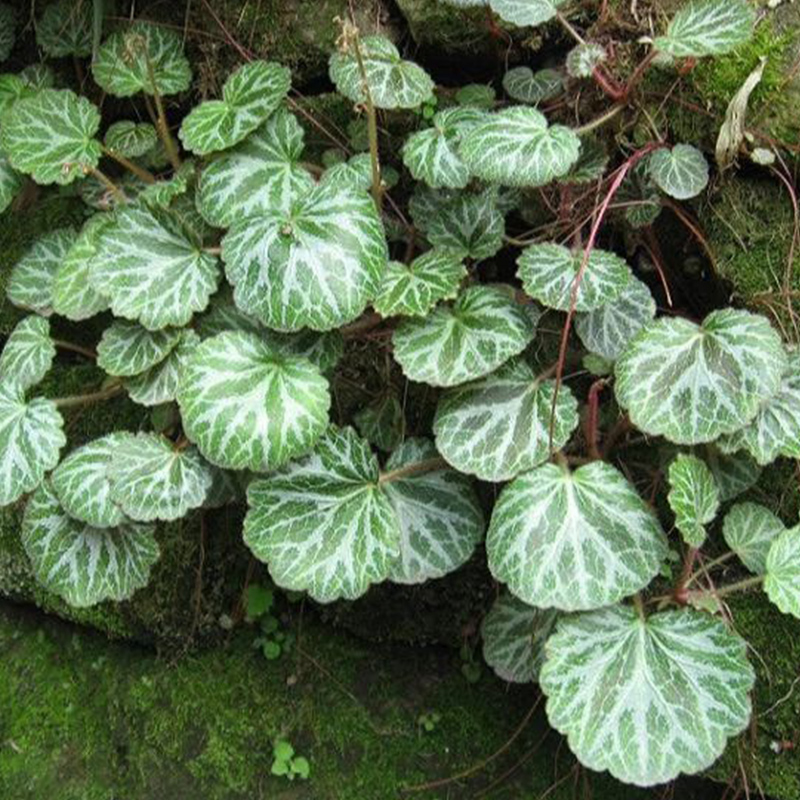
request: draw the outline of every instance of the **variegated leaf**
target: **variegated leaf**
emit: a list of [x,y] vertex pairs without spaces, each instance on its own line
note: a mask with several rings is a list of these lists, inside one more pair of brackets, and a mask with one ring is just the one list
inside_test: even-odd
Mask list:
[[520,66],[507,71],[503,78],[503,87],[506,93],[513,99],[519,102],[534,105],[553,98],[562,93],[564,89],[564,81],[560,73],[553,69],[547,68],[533,72],[530,67]]
[[306,193],[315,184],[311,175],[300,163],[303,150],[304,131],[294,116],[284,109],[278,109],[269,120],[239,145],[208,164],[201,174],[197,196],[198,209],[205,220],[216,227],[228,227],[236,220],[277,209],[288,211],[296,199]]
[[65,260],[66,256],[78,236],[73,228],[60,228],[40,236],[13,267],[6,288],[7,297],[15,305],[45,315],[52,313],[54,276]]
[[157,91],[161,96],[175,94],[187,90],[191,82],[191,69],[183,51],[183,37],[180,33],[164,26],[141,21],[137,21],[110,35],[99,48],[92,64],[93,77],[99,86],[107,92],[118,97],[128,97],[142,91],[153,96]]
[[177,447],[164,437],[153,433],[141,433],[121,440],[113,449],[108,469],[111,488],[111,498],[129,518],[141,522],[148,522],[156,520],[171,521],[185,516],[187,512],[202,505],[212,484],[213,470],[194,447]]
[[316,601],[325,603],[338,599],[353,599],[365,593],[371,584],[385,580],[400,554],[401,532],[394,505],[380,486],[378,463],[365,441],[359,438],[351,428],[339,429],[333,427],[319,440],[313,454],[266,478],[252,482],[248,490],[249,509],[244,524],[244,540],[257,558],[267,563],[273,580],[283,588],[307,591]]
[[612,604],[644,588],[658,573],[667,553],[666,539],[655,515],[624,476],[615,467],[600,461],[594,461],[573,471],[556,464],[545,464],[521,475],[505,487],[494,507],[486,544],[489,568],[496,579],[507,584],[512,593],[530,605],[567,611],[586,610]]
[[524,603],[509,593],[504,593],[497,598],[484,619],[481,628],[484,659],[501,679],[513,683],[536,682],[545,657],[545,645],[560,615],[558,611],[537,609]]
[[110,375],[124,377],[138,375],[163,361],[181,340],[181,329],[166,329],[158,331],[151,331],[138,324],[124,320],[116,320],[103,333],[97,348],[97,364]]
[[127,432],[117,431],[96,439],[76,449],[63,459],[53,472],[50,479],[52,488],[61,506],[70,517],[98,528],[113,528],[125,521],[125,515],[111,496],[110,467],[116,449],[134,435]]
[[715,518],[720,503],[718,489],[712,472],[699,457],[682,453],[677,456],[669,466],[668,477],[670,487],[667,500],[675,516],[675,524],[686,542],[692,547],[699,548],[705,540],[706,536],[705,526]]
[[580,152],[580,139],[571,129],[561,125],[549,125],[543,114],[529,106],[514,106],[488,116],[486,120],[476,125],[463,135],[460,154],[474,176],[484,180],[510,186],[541,186],[566,175],[577,160]]
[[660,318],[637,334],[616,362],[615,392],[620,405],[627,410],[634,425],[645,433],[661,435],[678,444],[694,444],[713,441],[723,434],[735,431],[753,419],[762,403],[777,392],[787,361],[780,338],[765,318],[742,310],[724,309],[710,313],[700,326],[682,318]]
[[3,73],[0,76],[0,121],[2,121],[16,101],[25,97],[30,97],[34,95],[36,90],[25,81],[21,74]]
[[[546,461],[550,454],[550,429],[555,381],[541,379],[523,359],[514,359],[484,378],[446,392],[440,399],[433,426],[437,448],[449,463],[462,472],[473,474],[483,480],[498,482],[507,480]],[[558,395],[553,432],[552,448],[557,451],[568,441],[578,424],[577,402],[568,387],[562,386]]]
[[148,123],[138,123],[128,120],[123,120],[112,124],[108,129],[104,137],[104,143],[107,148],[126,158],[137,158],[143,156],[157,145],[158,139],[155,127]]
[[761,468],[753,458],[744,452],[729,454],[724,453],[715,445],[706,445],[701,451],[702,457],[713,473],[720,495],[720,502],[724,503],[736,497],[754,486],[757,482],[761,473]]
[[192,330],[182,330],[179,341],[163,360],[145,371],[126,380],[124,385],[130,399],[142,405],[153,406],[172,401],[176,398],[181,376],[189,354],[200,344],[200,337]]
[[415,63],[402,59],[397,49],[389,39],[378,35],[361,37],[359,44],[350,43],[346,52],[336,52],[331,56],[329,74],[339,92],[355,103],[364,104],[366,100],[364,82],[354,47],[359,47],[369,93],[372,103],[378,108],[416,108],[432,96],[434,83],[425,71]]
[[108,296],[115,315],[137,321],[151,330],[188,324],[194,312],[204,310],[220,279],[217,258],[203,251],[202,228],[195,214],[155,208],[140,202],[116,209],[113,224],[102,230],[91,267],[91,282],[95,290]]
[[61,448],[67,443],[63,431],[63,420],[53,401],[41,398],[26,401],[23,389],[13,382],[1,381],[0,386],[0,506],[8,505],[39,485],[47,472],[57,465]]
[[0,150],[0,214],[9,206],[24,184],[24,177],[12,167],[10,162],[3,152]]
[[724,54],[749,40],[753,33],[755,22],[755,10],[746,0],[691,0],[674,15],[665,36],[656,38],[654,44],[656,48],[675,57],[684,58]]
[[222,253],[228,279],[235,288],[235,301],[240,308],[276,330],[293,331],[306,327],[321,331],[333,329],[355,319],[377,292],[388,255],[384,231],[373,201],[369,195],[348,187],[321,183],[292,204],[291,209],[270,208],[248,218],[235,220],[222,242]]
[[567,0],[488,0],[492,10],[504,20],[518,26],[537,26],[555,17],[561,7]]
[[567,73],[574,78],[587,78],[591,77],[597,67],[606,60],[607,56],[605,49],[602,45],[594,42],[584,42],[576,46],[567,54],[566,63]]
[[223,87],[223,99],[204,102],[197,106],[184,118],[179,135],[185,148],[196,154],[201,155],[233,147],[261,125],[279,105],[290,89],[291,77],[289,69],[273,62],[253,61],[240,66],[226,81]]
[[22,541],[37,578],[43,586],[76,607],[88,607],[105,600],[121,601],[130,598],[135,591],[147,585],[151,569],[160,556],[152,526],[124,522],[119,528],[99,529],[73,519],[63,510],[49,485],[45,482],[33,496],[26,507],[22,530]]
[[23,389],[27,389],[39,383],[49,371],[56,354],[56,349],[50,336],[50,322],[41,316],[28,316],[19,322],[8,337],[0,355],[0,381],[4,383],[14,383]]
[[55,74],[52,68],[44,63],[40,62],[29,64],[20,71],[19,76],[27,88],[31,90],[31,94],[42,89],[49,88],[54,88],[56,83]]
[[203,342],[188,355],[182,373],[178,396],[186,435],[213,464],[230,469],[272,470],[309,451],[327,427],[330,398],[327,381],[308,359],[283,354],[252,334],[243,332],[223,332]]
[[648,163],[651,176],[660,189],[672,197],[683,200],[695,197],[708,185],[709,175],[708,163],[702,153],[692,145],[678,144],[670,150],[660,149],[650,155]]
[[140,199],[150,206],[160,209],[168,209],[172,204],[173,200],[186,194],[196,178],[196,168],[193,160],[187,160],[166,180],[160,180],[144,186],[139,194]]
[[395,394],[387,393],[374,402],[358,411],[353,418],[354,423],[360,434],[372,445],[383,451],[390,452],[401,445],[405,434],[405,419],[402,405]]
[[609,160],[609,156],[604,146],[594,138],[582,137],[581,151],[578,159],[568,174],[563,179],[563,183],[580,184],[593,183],[603,177]]
[[746,642],[715,616],[687,608],[659,613],[645,618],[630,607],[618,605],[561,619],[546,645],[546,659],[540,674],[540,685],[547,698],[546,712],[551,725],[567,737],[568,745],[584,766],[597,771],[607,770],[622,782],[645,786],[668,782],[682,773],[694,774],[710,766],[722,753],[729,738],[746,729],[751,715],[750,693],[756,676],[746,657]]
[[487,375],[512,357],[522,352],[533,337],[536,321],[506,293],[499,289],[485,286],[473,286],[464,291],[452,305],[441,305],[423,319],[405,319],[395,331],[393,337],[394,356],[409,379],[437,386],[455,386]]
[[[320,183],[343,186],[361,191],[369,191],[372,185],[372,159],[370,153],[357,153],[346,161],[332,165],[326,169],[320,179]],[[383,184],[384,167],[381,167],[381,183]]]
[[467,107],[457,107],[439,112],[433,116],[432,126],[409,136],[402,148],[403,162],[416,180],[421,181],[434,188],[463,188],[469,183],[471,176],[469,170],[460,157],[458,150],[463,134],[485,118],[485,113],[477,108]]
[[35,27],[37,44],[49,57],[56,58],[71,56],[80,58],[90,55],[92,51],[92,34],[93,8],[91,3],[73,0],[58,0],[46,7]]
[[770,601],[776,605],[781,612],[800,618],[800,525],[781,531],[769,547],[765,569],[764,589]]
[[382,286],[373,304],[376,311],[384,317],[399,316],[425,316],[440,300],[453,299],[457,295],[460,284],[467,274],[460,252],[434,248],[415,259],[409,266],[395,261],[390,261],[384,274]]
[[734,504],[725,516],[723,524],[723,535],[726,543],[748,569],[757,574],[763,574],[766,570],[767,556],[772,543],[785,529],[783,522],[767,508],[751,501]]
[[575,284],[585,257],[583,250],[572,251],[568,247],[551,243],[531,245],[525,249],[517,260],[519,277],[527,294],[549,307],[562,311],[569,311],[572,307],[573,292],[575,292],[575,310],[585,312],[601,308],[621,295],[631,279],[631,271],[625,260],[611,252],[597,249],[591,251],[587,264],[575,291]]
[[586,349],[610,361],[616,360],[634,336],[655,317],[656,305],[648,287],[632,275],[627,284],[616,298],[592,311],[578,314],[575,321],[576,331]]

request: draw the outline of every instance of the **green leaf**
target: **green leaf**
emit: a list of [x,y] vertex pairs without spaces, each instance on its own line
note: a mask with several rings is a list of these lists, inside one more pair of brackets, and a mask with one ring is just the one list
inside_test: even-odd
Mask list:
[[92,4],[84,1],[66,0],[58,0],[45,8],[44,12],[35,27],[37,45],[49,56],[55,58],[71,56],[79,58],[89,56],[92,51]]
[[487,536],[487,553],[490,570],[496,579],[507,584],[512,593],[530,605],[567,611],[586,610],[612,604],[644,588],[658,573],[667,554],[666,540],[655,515],[624,476],[615,468],[603,462],[594,461],[571,472],[568,468],[553,464],[545,464],[519,476],[504,488],[494,508]]
[[661,149],[651,154],[648,162],[651,176],[660,189],[672,197],[683,200],[697,196],[708,185],[709,171],[707,161],[701,152],[691,145],[677,144],[671,150]]
[[6,288],[7,297],[15,305],[45,315],[52,314],[54,277],[76,239],[77,233],[71,228],[60,228],[40,236],[13,267]]
[[261,125],[279,105],[290,89],[291,83],[290,70],[276,63],[263,61],[254,61],[240,66],[226,81],[223,87],[223,100],[206,101],[195,107],[184,119],[180,129],[179,136],[185,148],[196,154],[201,155],[233,147]]
[[394,356],[409,379],[437,386],[454,386],[487,375],[512,357],[522,352],[533,337],[536,323],[519,304],[500,289],[484,286],[474,286],[465,290],[453,304],[437,306],[425,319],[405,318],[393,334]]
[[573,48],[568,54],[565,62],[567,73],[574,78],[590,78],[593,74],[596,67],[607,60],[607,56],[605,48],[600,44],[593,42],[585,42]]
[[767,555],[764,584],[764,589],[769,599],[783,613],[800,618],[800,524],[778,534],[771,544]]
[[15,43],[16,13],[12,7],[5,3],[0,3],[0,62],[5,61],[10,55],[13,49]]
[[158,331],[151,331],[136,323],[116,319],[103,333],[97,348],[97,364],[110,375],[124,377],[138,375],[163,361],[176,346],[181,338],[181,329],[166,329]]
[[188,511],[202,505],[212,484],[212,469],[194,447],[178,448],[164,437],[157,434],[141,433],[134,436],[126,437],[114,447],[108,472],[111,485],[111,498],[129,518],[141,522],[148,522],[156,520],[171,521],[185,516]]
[[330,398],[327,381],[307,359],[282,354],[252,334],[241,332],[225,332],[204,341],[189,354],[184,365],[178,396],[186,435],[213,464],[232,469],[272,470],[309,451],[327,427]]
[[[439,468],[385,481],[382,485],[383,491],[394,509],[400,531],[400,556],[390,564],[389,577],[394,583],[417,584],[446,575],[466,562],[483,536],[484,518],[470,479],[448,468]],[[439,456],[431,441],[423,439],[408,439],[396,450],[386,463],[386,474]]]
[[50,369],[56,354],[56,349],[50,336],[50,324],[47,319],[37,316],[28,316],[19,322],[8,337],[0,355],[0,380],[4,383],[14,383],[22,389],[28,389],[41,381]]
[[37,578],[44,587],[65,599],[71,606],[88,607],[105,600],[121,601],[130,598],[136,590],[147,585],[151,569],[160,556],[152,526],[124,523],[119,528],[98,529],[73,519],[63,510],[50,486],[46,482],[34,494],[26,507],[22,529],[22,541]]
[[91,266],[91,281],[94,288],[109,297],[114,315],[137,321],[151,330],[188,324],[194,312],[203,311],[216,288],[220,277],[217,258],[203,251],[202,228],[195,213],[186,214],[151,207],[144,203],[135,203],[120,208],[115,212],[114,223],[103,230],[99,238],[97,252]]
[[667,500],[675,516],[675,523],[687,544],[698,549],[706,539],[705,525],[713,521],[719,508],[719,492],[712,472],[699,457],[682,453],[677,456],[669,466],[668,477],[670,487]]
[[265,209],[256,216],[235,220],[222,241],[222,253],[228,280],[235,288],[235,301],[240,308],[276,330],[293,331],[306,327],[316,330],[331,330],[358,317],[377,291],[388,256],[383,228],[371,196],[351,188],[329,184],[320,184],[294,202],[289,210],[278,208]]
[[193,160],[186,160],[181,166],[168,180],[160,180],[144,186],[139,194],[140,199],[151,208],[168,209],[176,198],[186,194],[196,177],[196,169]]
[[[367,153],[357,153],[348,160],[331,166],[327,168],[320,179],[320,183],[342,186],[361,191],[369,191],[372,185],[372,164],[371,155]],[[381,175],[382,184],[384,172],[382,168]]]
[[655,318],[656,304],[647,286],[632,275],[626,285],[617,297],[592,311],[578,314],[575,320],[575,329],[584,346],[590,351],[597,354],[610,361],[616,360],[634,336]]
[[[526,293],[549,307],[562,311],[570,311],[575,283],[584,259],[584,250],[571,251],[568,247],[552,243],[530,245],[526,248],[517,260],[518,268],[517,275],[521,280]],[[612,302],[621,295],[631,279],[631,271],[625,260],[613,253],[598,249],[593,249],[577,289],[575,307],[577,311],[588,312]]]
[[713,441],[721,435],[735,431],[753,419],[761,403],[777,392],[787,362],[780,338],[764,317],[740,310],[725,309],[711,312],[700,326],[682,318],[660,318],[637,334],[616,362],[615,392],[620,405],[627,410],[634,425],[647,434],[660,435],[678,444],[694,444]]
[[39,397],[26,402],[23,388],[12,382],[2,381],[0,385],[0,506],[8,505],[39,485],[47,472],[57,465],[61,448],[67,443],[63,431],[63,419],[52,401]]
[[760,465],[767,465],[780,456],[796,459],[800,458],[800,353],[791,353],[778,391],[762,403],[754,419],[744,427],[720,440],[719,445],[722,449],[733,451],[744,449],[748,451]]
[[24,179],[22,175],[12,168],[10,161],[1,150],[0,153],[0,214],[9,206],[24,184]]
[[29,64],[20,71],[19,77],[28,88],[34,92],[42,89],[55,87],[55,75],[51,67],[46,64],[40,62]]
[[[386,37],[373,35],[361,37],[359,45],[367,84],[372,102],[378,108],[415,108],[433,96],[434,83],[425,71],[413,62],[401,59],[397,48]],[[336,52],[331,56],[329,74],[338,91],[354,103],[365,104],[364,83],[353,43],[346,52]]]
[[[446,392],[439,401],[433,426],[437,448],[449,463],[462,472],[473,474],[483,480],[497,482],[509,480],[521,472],[534,468],[550,457],[549,433],[555,382],[541,379],[524,359],[514,359],[484,378]],[[558,450],[568,441],[578,424],[577,403],[569,388],[562,386],[558,395],[553,432],[553,448]]]
[[666,611],[643,619],[629,606],[616,606],[561,619],[546,646],[546,660],[540,674],[540,685],[547,698],[546,712],[551,725],[566,736],[570,748],[587,768],[598,771],[608,770],[616,779],[644,787],[670,781],[682,773],[694,774],[710,766],[723,753],[728,739],[746,729],[751,713],[750,693],[756,677],[746,657],[746,642],[712,615],[688,609]]
[[563,179],[563,183],[578,184],[592,183],[603,177],[609,161],[609,156],[603,145],[593,138],[582,137],[581,150],[578,160]]
[[400,316],[426,316],[436,303],[442,300],[455,298],[462,280],[466,277],[467,271],[463,264],[460,252],[434,248],[415,259],[409,266],[396,261],[390,261],[387,266],[380,291],[373,304],[376,311],[383,317]]
[[74,321],[82,321],[106,310],[109,306],[107,298],[93,289],[90,279],[92,258],[97,254],[99,237],[113,222],[112,214],[95,214],[86,221],[80,232],[55,268],[52,289],[52,306],[54,312]]
[[496,98],[496,92],[492,85],[477,83],[463,85],[456,91],[455,100],[458,105],[464,107],[472,107],[475,109],[491,109],[494,105]]
[[97,84],[107,92],[118,97],[129,97],[141,91],[153,96],[157,92],[162,96],[174,94],[185,91],[189,88],[192,76],[190,65],[183,52],[183,34],[163,26],[139,21],[111,34],[100,47],[92,63],[92,73]]
[[63,510],[72,518],[98,528],[111,528],[120,525],[125,519],[125,515],[112,498],[109,470],[116,449],[129,438],[134,438],[132,433],[118,431],[94,440],[73,451],[56,467],[51,476],[51,486]]
[[34,95],[36,90],[31,87],[20,75],[8,73],[0,74],[0,122],[18,100],[24,97],[30,97]]
[[535,72],[525,65],[508,70],[504,75],[502,83],[505,91],[513,100],[524,103],[534,105],[553,98],[561,94],[564,89],[564,81],[560,73],[554,69],[546,68]]
[[725,454],[716,445],[706,445],[702,450],[702,456],[714,475],[720,495],[720,502],[724,503],[736,497],[754,486],[760,477],[761,469],[754,459],[744,452]]
[[313,178],[300,162],[303,150],[304,131],[294,116],[284,109],[278,109],[263,126],[248,136],[244,142],[219,157],[205,167],[201,175],[197,196],[198,209],[205,220],[216,227],[229,227],[234,221],[278,209],[288,211],[296,200],[314,186]]
[[105,133],[104,143],[107,148],[126,158],[137,158],[143,156],[158,144],[158,138],[155,127],[148,123],[138,123],[128,120],[123,120],[112,124]]
[[476,125],[463,135],[460,154],[474,176],[487,181],[512,186],[542,186],[567,174],[578,158],[580,151],[580,140],[574,131],[561,125],[549,126],[546,117],[535,109],[525,106],[514,106],[488,116],[485,121]]
[[156,406],[176,399],[181,376],[185,368],[188,356],[200,344],[200,337],[192,330],[183,330],[177,344],[162,361],[125,381],[125,387],[131,400],[144,406]]
[[733,505],[724,518],[723,527],[723,536],[728,546],[748,569],[757,574],[762,574],[766,571],[767,557],[771,544],[786,529],[781,520],[765,507],[756,503],[744,502]]
[[360,434],[374,446],[381,450],[389,452],[401,445],[405,432],[405,421],[403,409],[397,397],[390,392],[381,397],[375,402],[363,408],[354,415],[353,420]]
[[441,111],[433,116],[432,126],[409,136],[402,148],[403,161],[415,180],[422,181],[433,188],[464,188],[469,183],[471,176],[468,168],[461,159],[458,150],[463,134],[485,118],[486,114],[479,109],[468,107],[459,107]]
[[291,764],[292,772],[303,780],[308,779],[310,774],[310,765],[308,761],[305,757],[296,757],[292,759]]
[[286,589],[307,591],[315,601],[326,603],[338,599],[353,599],[365,593],[371,584],[385,580],[400,553],[400,527],[392,502],[380,488],[378,463],[368,446],[351,428],[340,429],[332,427],[319,441],[312,455],[250,485],[248,492],[249,509],[244,524],[244,540],[257,558],[267,563],[273,580]]
[[101,144],[94,138],[100,123],[100,112],[90,101],[69,90],[44,89],[29,97],[24,97],[16,102],[5,116],[0,137],[0,145],[14,168],[30,176],[39,184],[69,184],[97,166],[101,155]]
[[509,593],[504,593],[497,598],[484,619],[481,628],[484,659],[502,680],[515,683],[536,682],[545,657],[545,645],[560,615],[558,611],[537,609],[527,605]]
[[655,38],[654,45],[657,49],[678,58],[696,57],[725,54],[751,39],[755,23],[755,11],[746,0],[693,0],[681,8],[672,19],[665,36]]
[[564,4],[567,0],[488,0],[492,10],[505,21],[518,26],[537,26],[555,17],[560,6]]

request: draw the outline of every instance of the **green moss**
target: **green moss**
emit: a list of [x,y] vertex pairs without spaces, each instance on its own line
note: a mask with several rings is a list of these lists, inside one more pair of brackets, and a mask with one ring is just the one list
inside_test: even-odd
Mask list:
[[[441,52],[448,53],[479,53],[494,52],[497,48],[497,39],[492,37],[492,32],[485,8],[458,8],[449,4],[430,0],[397,0],[398,7],[405,18],[412,36],[418,45],[425,47],[432,47]],[[507,43],[504,39],[503,46],[507,47]]]

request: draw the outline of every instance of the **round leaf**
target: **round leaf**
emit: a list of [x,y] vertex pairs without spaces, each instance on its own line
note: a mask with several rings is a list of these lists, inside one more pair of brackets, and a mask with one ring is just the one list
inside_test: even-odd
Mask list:
[[697,148],[686,144],[677,144],[671,150],[661,149],[649,156],[649,169],[653,179],[660,189],[672,197],[682,200],[694,197],[707,187],[709,176],[708,165],[704,156]]
[[689,454],[680,454],[670,465],[668,472],[669,485],[668,502],[675,516],[676,525],[684,539],[691,546],[697,548],[702,545],[706,537],[705,525],[714,520],[719,507],[719,492],[712,472],[701,459]]
[[724,503],[736,497],[754,486],[760,477],[761,469],[754,459],[744,452],[725,454],[714,445],[707,445],[703,450],[703,457],[713,474],[720,494],[720,502]]
[[555,17],[560,6],[564,4],[567,0],[488,0],[492,10],[505,21],[518,26],[537,26]]
[[519,102],[535,105],[543,101],[551,99],[561,94],[564,88],[564,81],[560,73],[553,69],[543,69],[534,73],[529,67],[521,66],[507,71],[503,78],[503,88],[510,97]]
[[654,44],[656,48],[677,58],[685,58],[724,54],[749,40],[753,33],[755,22],[755,9],[745,0],[692,0],[679,9],[671,21],[665,36],[656,38]]
[[86,57],[92,53],[92,4],[73,0],[59,0],[46,7],[35,27],[37,44],[48,56],[56,58],[71,56],[78,57]]
[[723,524],[723,535],[726,543],[748,569],[757,574],[763,574],[766,570],[767,555],[772,542],[786,529],[781,520],[765,507],[756,503],[744,502],[735,504],[726,514]]
[[585,42],[576,46],[567,54],[566,63],[566,68],[569,75],[574,78],[587,78],[591,77],[596,67],[605,61],[607,57],[605,49],[602,45],[594,42]]
[[181,339],[180,329],[167,329],[159,331],[150,331],[137,324],[123,320],[117,320],[104,331],[97,348],[97,364],[111,376],[130,376],[140,374],[164,360]]
[[137,158],[143,156],[157,145],[158,141],[156,130],[150,123],[137,123],[127,120],[112,123],[106,132],[104,139],[104,143],[107,148],[126,158]]
[[767,556],[765,570],[764,589],[771,602],[775,604],[781,612],[800,618],[800,525],[779,533],[770,546]]
[[7,383],[14,383],[22,389],[26,389],[40,382],[48,372],[56,355],[56,350],[50,336],[50,325],[48,320],[38,316],[29,316],[19,322],[8,337],[0,355],[0,381]]
[[1,150],[0,152],[0,213],[2,213],[11,203],[24,184],[24,179],[22,175],[13,169],[10,162]]
[[193,330],[183,330],[179,341],[163,360],[145,371],[130,378],[125,383],[125,387],[131,400],[144,406],[154,406],[169,402],[176,398],[181,376],[185,367],[188,356],[200,342],[200,338]]

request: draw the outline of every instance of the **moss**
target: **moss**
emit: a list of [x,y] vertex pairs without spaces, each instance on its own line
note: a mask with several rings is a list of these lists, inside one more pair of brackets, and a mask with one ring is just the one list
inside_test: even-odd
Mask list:
[[423,47],[432,47],[447,53],[480,53],[493,52],[497,47],[497,37],[493,35],[485,8],[460,8],[434,0],[397,0],[397,4],[407,23],[411,34],[416,43]]

